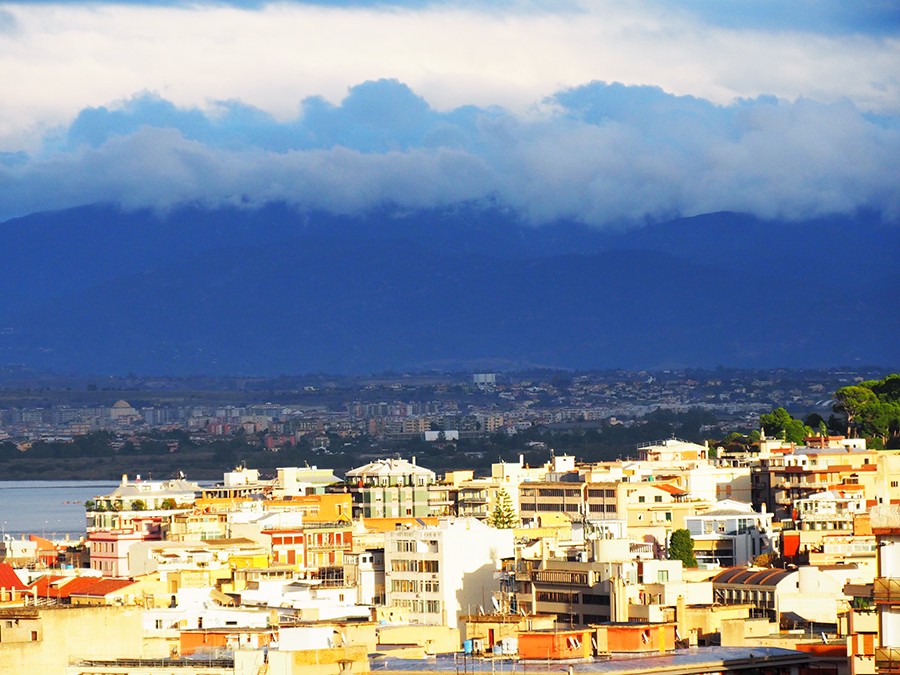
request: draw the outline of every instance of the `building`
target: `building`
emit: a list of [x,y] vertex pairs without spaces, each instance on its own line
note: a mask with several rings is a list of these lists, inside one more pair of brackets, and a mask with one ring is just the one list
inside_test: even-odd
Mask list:
[[90,533],[87,543],[89,550],[91,569],[108,576],[121,577],[128,576],[132,573],[130,569],[128,556],[130,548],[140,542],[159,540],[158,536],[150,534],[144,531],[128,530],[96,530]]
[[380,459],[347,472],[345,479],[346,486],[353,498],[353,518],[421,517],[430,515],[428,486],[435,482],[435,472],[417,465],[414,456],[411,461],[396,458],[390,459]]
[[766,618],[771,621],[790,627],[799,624],[806,626],[836,626],[838,614],[845,612],[849,606],[851,598],[845,594],[844,588],[853,578],[856,572],[855,566],[838,567],[832,566],[821,568],[810,566],[802,566],[797,569],[787,570],[774,568],[760,569],[737,567],[725,569],[712,578],[714,602],[720,605],[753,605],[752,616]]
[[462,616],[490,601],[497,582],[494,577],[503,559],[513,556],[513,530],[496,530],[473,518],[449,518],[440,520],[437,526],[397,530],[385,533],[385,587],[386,605],[405,608],[411,622],[460,628]]
[[878,481],[877,452],[865,449],[864,439],[844,439],[840,437],[832,437],[838,439],[826,447],[797,447],[786,451],[774,452],[767,458],[761,459],[758,467],[754,468],[754,505],[770,504],[777,520],[792,520],[794,507],[797,501],[826,490],[861,490],[867,498],[874,498]]
[[123,473],[120,485],[110,494],[96,497],[89,511],[110,512],[134,510],[134,511],[170,509],[183,505],[192,505],[202,489],[197,483],[180,478],[166,481],[143,481],[139,474],[134,481],[129,481],[127,475]]
[[874,508],[871,513],[872,529],[877,541],[877,575],[874,581],[873,597],[877,612],[878,640],[875,652],[875,671],[880,674],[900,674],[900,508],[896,505],[881,505]]
[[771,513],[756,513],[749,504],[726,500],[718,503],[713,509],[694,515],[685,517],[685,525],[694,541],[694,553],[699,564],[715,565],[729,567],[749,565],[757,556],[774,551]]
[[56,607],[25,607],[0,609],[0,675],[20,675],[23,671],[38,673],[65,673],[71,658],[95,659],[133,658],[142,656],[143,636],[141,625],[141,607],[98,606]]
[[273,564],[292,566],[305,576],[326,579],[343,579],[344,555],[352,550],[352,524],[348,521],[331,523],[314,522],[291,528],[276,528],[263,530],[263,534],[271,538],[271,556]]

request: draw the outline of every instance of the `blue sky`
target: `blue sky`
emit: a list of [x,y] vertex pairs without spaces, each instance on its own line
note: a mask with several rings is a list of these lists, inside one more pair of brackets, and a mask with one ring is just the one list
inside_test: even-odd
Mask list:
[[541,2],[376,2],[322,2],[116,3],[50,2],[0,3],[0,81],[13,84],[0,99],[0,218],[97,201],[116,201],[128,206],[169,206],[183,201],[253,204],[273,199],[351,213],[389,200],[410,208],[498,198],[536,224],[566,216],[602,226],[729,209],[788,219],[874,208],[892,222],[900,218],[900,11],[894,2]]

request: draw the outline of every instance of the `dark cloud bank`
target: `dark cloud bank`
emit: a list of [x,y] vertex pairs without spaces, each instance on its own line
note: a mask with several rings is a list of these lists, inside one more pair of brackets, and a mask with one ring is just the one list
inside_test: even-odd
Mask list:
[[565,218],[598,225],[635,223],[726,210],[788,220],[864,210],[878,212],[887,223],[900,220],[900,119],[867,115],[848,102],[825,104],[802,99],[790,103],[766,97],[719,106],[698,98],[673,96],[657,88],[593,83],[550,96],[532,115],[518,116],[499,108],[464,107],[440,113],[401,82],[384,80],[359,84],[337,107],[318,97],[304,100],[298,118],[284,123],[259,110],[235,101],[219,102],[212,111],[180,109],[153,94],[144,94],[115,106],[86,109],[34,155],[0,154],[0,218],[97,202],[119,203],[123,206],[167,208],[187,202],[212,206],[239,204],[253,206],[275,201],[342,214],[360,212],[387,202],[406,208],[429,208],[484,199],[511,208],[533,224]]

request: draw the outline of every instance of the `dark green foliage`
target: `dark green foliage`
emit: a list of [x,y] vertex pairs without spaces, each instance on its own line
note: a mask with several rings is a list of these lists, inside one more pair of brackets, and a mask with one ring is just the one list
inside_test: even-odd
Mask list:
[[779,407],[768,414],[760,415],[760,423],[768,436],[780,437],[787,441],[792,442],[798,445],[802,445],[806,437],[813,435],[813,430],[801,421],[793,418],[783,407]]
[[880,442],[880,446],[889,448],[900,447],[900,374],[892,374],[881,380],[874,380],[862,382],[858,385],[843,387],[836,392],[834,411],[846,421],[847,435],[860,435]]
[[668,558],[672,560],[681,560],[685,568],[694,568],[699,565],[694,554],[694,543],[687,529],[678,529],[673,532],[670,538],[668,550]]

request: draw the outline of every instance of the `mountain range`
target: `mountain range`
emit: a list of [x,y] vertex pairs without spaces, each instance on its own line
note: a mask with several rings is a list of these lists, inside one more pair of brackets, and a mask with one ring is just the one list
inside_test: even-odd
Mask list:
[[219,374],[264,374],[319,372],[359,374],[388,370],[568,368],[821,367],[840,365],[898,365],[900,361],[900,278],[900,229],[870,214],[795,222],[768,221],[736,213],[716,213],[630,228],[601,229],[567,221],[539,226],[523,224],[514,213],[480,204],[413,212],[387,207],[363,214],[339,216],[273,204],[260,209],[187,206],[163,212],[122,210],[105,204],[37,214],[0,223],[0,242],[5,253],[0,269],[0,362],[72,373]]

